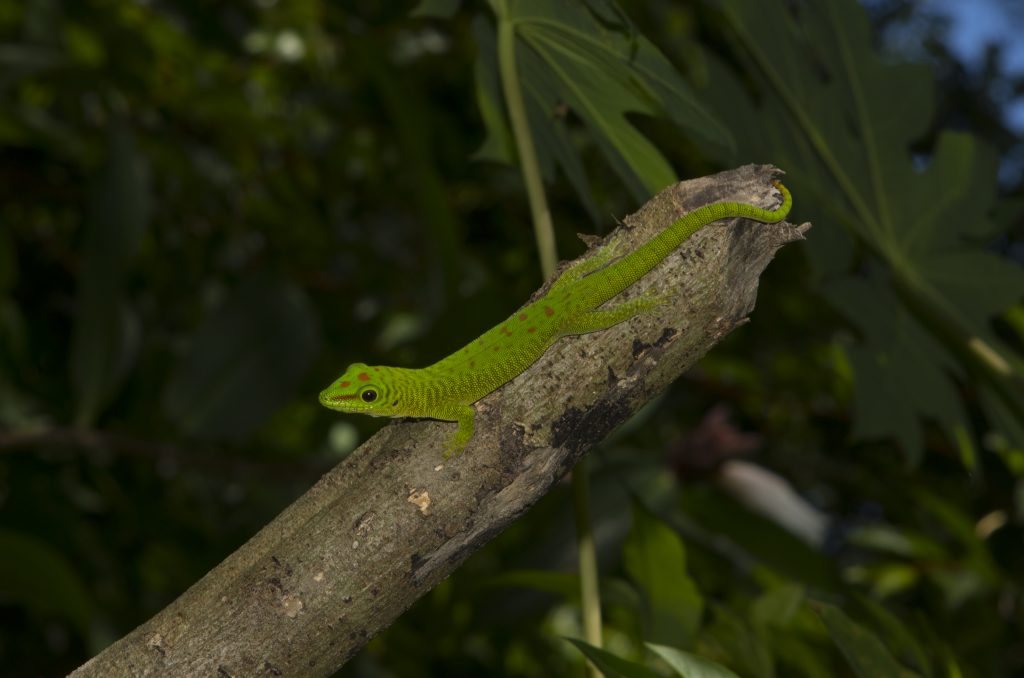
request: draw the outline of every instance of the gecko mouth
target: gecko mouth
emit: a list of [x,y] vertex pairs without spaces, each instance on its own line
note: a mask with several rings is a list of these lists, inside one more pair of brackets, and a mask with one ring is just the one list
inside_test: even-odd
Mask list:
[[353,400],[357,397],[354,395],[331,395],[328,389],[319,393],[319,400],[320,404],[331,409],[340,409],[339,403],[349,400]]

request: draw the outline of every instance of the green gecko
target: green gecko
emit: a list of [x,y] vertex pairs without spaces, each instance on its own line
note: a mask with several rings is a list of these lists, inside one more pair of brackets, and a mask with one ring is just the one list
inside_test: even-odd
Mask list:
[[704,205],[690,212],[633,251],[616,259],[617,242],[613,240],[599,249],[591,259],[569,266],[542,296],[451,355],[426,368],[412,369],[355,363],[318,396],[321,404],[333,410],[377,416],[431,418],[459,423],[444,453],[445,458],[462,452],[474,434],[475,409],[471,405],[528,369],[560,337],[603,330],[665,302],[662,296],[637,298],[608,308],[599,308],[645,275],[699,229],[718,220],[740,217],[767,223],[779,222],[787,216],[793,201],[789,192],[779,181],[772,182],[782,194],[782,204],[773,211],[738,202],[721,202]]

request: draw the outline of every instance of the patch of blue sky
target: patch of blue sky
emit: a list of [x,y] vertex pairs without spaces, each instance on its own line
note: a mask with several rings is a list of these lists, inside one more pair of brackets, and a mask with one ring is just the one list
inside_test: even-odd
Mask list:
[[[1004,74],[1006,86],[991,92],[1002,113],[1004,123],[1019,135],[1024,135],[1024,97],[1012,91],[1008,80],[1024,72],[1024,41],[1020,38],[1024,30],[1024,0],[920,0],[917,13],[908,23],[892,26],[884,37],[889,49],[913,58],[928,60],[928,56],[921,43],[922,23],[930,17],[939,19],[944,27],[945,40],[950,49],[961,61],[970,73],[981,73],[989,46],[999,45],[999,69]],[[1008,186],[1018,185],[1024,169],[1024,143],[1019,143],[1004,153],[999,173],[1001,182]],[[861,0],[867,6],[878,0]]]
[[[1020,36],[1024,28],[1024,3],[1017,0],[930,0],[928,9],[934,13],[950,18],[948,38],[949,47],[971,68],[979,70],[984,59],[987,45],[998,44],[1001,48],[1001,64],[1003,72],[1010,76],[1024,72],[1024,42]],[[1018,132],[1024,133],[1024,96],[1002,102],[1006,123]]]

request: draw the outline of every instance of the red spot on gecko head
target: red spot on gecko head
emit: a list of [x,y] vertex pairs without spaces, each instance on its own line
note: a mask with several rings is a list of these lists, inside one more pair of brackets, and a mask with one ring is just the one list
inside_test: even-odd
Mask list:
[[369,381],[371,378],[367,373],[363,372],[357,375],[357,378],[361,381]]
[[543,310],[546,316],[551,316],[555,314],[555,310],[548,306],[544,306]]

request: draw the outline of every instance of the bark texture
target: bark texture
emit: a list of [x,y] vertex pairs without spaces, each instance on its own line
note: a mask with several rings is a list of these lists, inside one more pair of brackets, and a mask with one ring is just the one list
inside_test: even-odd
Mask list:
[[[162,611],[75,671],[72,676],[330,676],[369,640],[545,494],[589,450],[692,365],[724,335],[744,322],[754,306],[759,275],[782,245],[800,239],[810,225],[764,224],[734,218],[702,229],[622,297],[678,291],[675,301],[609,330],[560,340],[529,370],[479,402],[475,437],[461,457],[444,462],[440,454],[455,424],[430,421],[400,421],[381,430],[245,544]],[[753,165],[667,187],[624,222],[627,249],[642,243],[684,213],[705,203],[727,199],[774,208],[773,167]]]

